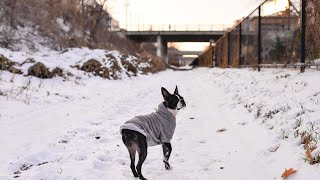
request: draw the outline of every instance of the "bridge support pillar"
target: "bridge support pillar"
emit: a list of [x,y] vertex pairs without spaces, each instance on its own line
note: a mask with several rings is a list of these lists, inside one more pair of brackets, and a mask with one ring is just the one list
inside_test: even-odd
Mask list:
[[167,49],[167,42],[162,36],[158,35],[157,38],[157,56],[158,56],[164,59],[167,64],[168,64],[168,60],[167,51],[168,47]]

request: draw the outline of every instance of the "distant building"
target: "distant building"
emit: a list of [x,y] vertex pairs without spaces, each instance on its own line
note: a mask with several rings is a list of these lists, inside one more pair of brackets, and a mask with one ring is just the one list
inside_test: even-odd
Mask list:
[[[298,16],[263,16],[265,17],[261,17],[261,28],[262,32],[265,31],[286,31],[296,29],[299,18]],[[254,17],[250,20],[249,27],[250,31],[257,31],[258,25],[258,17]]]

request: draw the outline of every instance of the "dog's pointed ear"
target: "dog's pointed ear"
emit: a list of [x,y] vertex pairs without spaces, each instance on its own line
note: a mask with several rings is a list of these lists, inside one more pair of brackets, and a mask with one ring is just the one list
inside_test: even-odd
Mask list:
[[174,93],[175,94],[179,94],[178,91],[178,87],[176,86]]
[[162,94],[164,99],[166,100],[170,95],[170,93],[163,87],[161,88],[161,92]]

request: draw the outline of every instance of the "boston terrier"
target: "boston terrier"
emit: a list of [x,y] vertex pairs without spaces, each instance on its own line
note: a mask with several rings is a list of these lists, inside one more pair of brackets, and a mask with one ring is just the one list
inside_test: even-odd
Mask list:
[[[183,97],[179,94],[177,85],[173,94],[170,94],[166,89],[162,87],[161,90],[164,100],[163,102],[159,104],[157,111],[153,113],[147,115],[137,116],[131,119],[121,126],[120,129],[122,135],[122,139],[129,152],[131,163],[130,167],[134,176],[134,177],[138,177],[143,180],[146,180],[142,174],[141,169],[142,165],[145,160],[147,156],[147,150],[148,146],[162,145],[164,158],[163,161],[166,169],[170,171],[171,167],[168,161],[171,155],[172,147],[170,142],[173,136],[175,130],[176,124],[176,116],[179,110],[187,106]],[[139,159],[137,166],[135,168],[135,155],[138,151]]]

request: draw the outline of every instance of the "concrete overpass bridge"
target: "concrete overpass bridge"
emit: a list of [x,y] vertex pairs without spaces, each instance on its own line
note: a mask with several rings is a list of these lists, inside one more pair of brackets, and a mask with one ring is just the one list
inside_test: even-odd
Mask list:
[[187,55],[197,55],[198,56],[202,54],[204,52],[200,51],[180,51],[175,54],[182,56]]
[[[193,25],[195,26],[186,25],[185,28],[168,25],[164,25],[160,26],[147,26],[141,29],[137,28],[137,29],[130,28],[129,30],[125,31],[126,36],[130,39],[137,42],[157,42],[157,56],[167,59],[167,43],[170,42],[213,42],[217,40],[224,35],[227,26],[221,25]],[[196,54],[198,55],[198,51]]]

